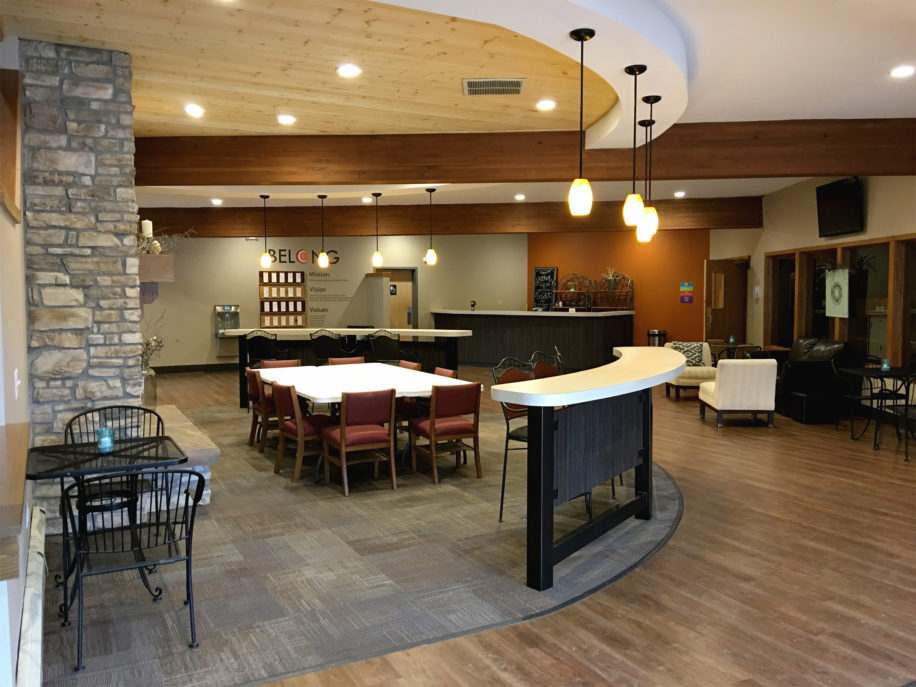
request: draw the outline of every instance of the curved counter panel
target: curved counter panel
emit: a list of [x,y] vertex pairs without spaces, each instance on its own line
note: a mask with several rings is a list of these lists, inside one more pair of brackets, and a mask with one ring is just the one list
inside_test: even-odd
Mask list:
[[686,360],[682,354],[669,348],[655,347],[616,347],[613,352],[619,359],[609,364],[579,372],[547,378],[499,385],[491,387],[491,396],[495,400],[529,406],[541,407],[570,405],[623,395],[651,387],[675,378],[684,372]]

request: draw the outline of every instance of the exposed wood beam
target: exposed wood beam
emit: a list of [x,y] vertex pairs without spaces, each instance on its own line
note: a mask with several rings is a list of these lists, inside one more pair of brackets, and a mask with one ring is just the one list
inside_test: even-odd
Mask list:
[[[571,179],[577,168],[577,132],[522,132],[511,133],[339,136],[294,136],[137,138],[136,185],[209,185],[447,183],[557,181]],[[916,119],[888,119],[880,120],[813,120],[677,124],[656,140],[653,150],[653,176],[657,179],[677,179],[916,174]],[[583,171],[590,180],[615,181],[631,179],[631,151],[624,149],[586,150]]]
[[[433,206],[433,232],[438,235],[454,234],[542,233],[547,232],[633,230],[622,223],[622,202],[596,202],[589,217],[571,218],[566,203],[496,204],[458,204]],[[144,208],[140,211],[142,218],[153,220],[156,235],[176,235],[191,231],[195,237],[228,237],[259,236],[263,235],[263,212],[261,208]],[[762,200],[759,196],[738,198],[669,200],[657,202],[661,230],[752,228],[762,227]],[[320,232],[320,207],[275,207],[268,209],[268,235],[272,237],[318,236]],[[370,206],[345,206],[325,208],[325,232],[327,236],[358,236],[375,234],[374,211]],[[380,235],[423,235],[429,231],[428,206],[395,205],[381,208]]]

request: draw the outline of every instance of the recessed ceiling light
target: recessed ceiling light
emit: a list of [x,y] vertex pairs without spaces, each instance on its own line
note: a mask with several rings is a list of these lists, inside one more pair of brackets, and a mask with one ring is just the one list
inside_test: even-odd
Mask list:
[[526,199],[526,198],[525,194],[521,193],[517,193],[519,194],[515,194],[514,198],[518,201],[522,201]]
[[352,78],[358,76],[362,70],[356,64],[349,63],[339,65],[336,70],[339,75],[345,78]]
[[197,118],[201,117],[204,113],[204,109],[198,105],[193,103],[188,103],[184,108],[185,112],[192,117]]
[[549,111],[554,109],[556,105],[555,101],[551,99],[543,99],[536,103],[536,108],[541,111]]
[[220,206],[223,204],[223,200],[220,198],[211,198],[210,203],[214,206]]
[[900,65],[891,70],[890,76],[896,78],[906,78],[912,76],[916,70],[913,65]]
[[679,190],[674,192],[674,197],[677,198],[683,198],[686,196],[686,192],[682,190]]
[[291,125],[296,122],[296,118],[289,114],[278,114],[277,118],[279,123],[283,125]]

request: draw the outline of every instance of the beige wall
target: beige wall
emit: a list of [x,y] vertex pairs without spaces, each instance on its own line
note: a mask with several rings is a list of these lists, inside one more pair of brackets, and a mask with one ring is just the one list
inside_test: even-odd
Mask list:
[[[166,346],[153,362],[154,366],[192,365],[235,362],[235,340],[219,342],[214,338],[214,304],[239,304],[242,328],[258,327],[258,259],[263,249],[263,242],[226,238],[202,239],[182,238],[167,252],[175,254],[175,283],[160,283],[158,299],[145,307],[141,326],[144,336],[161,335]],[[523,235],[464,235],[433,238],[440,262],[432,268],[421,262],[429,245],[427,236],[382,237],[380,247],[385,259],[384,267],[418,268],[419,327],[433,327],[432,308],[467,308],[471,299],[476,299],[478,309],[526,309],[527,236]],[[339,262],[329,269],[330,278],[339,279],[335,286],[349,294],[348,301],[330,305],[327,327],[369,322],[370,294],[363,275],[373,271],[369,260],[375,245],[375,237],[339,237],[326,240],[326,250],[338,250]],[[320,240],[306,239],[270,239],[270,249],[320,250]],[[311,263],[304,265],[276,265],[275,269],[317,270]]]
[[[29,418],[28,379],[28,367],[26,349],[26,308],[23,228],[14,222],[5,209],[0,207],[0,277],[0,374],[0,424],[27,422]],[[14,388],[15,371],[18,371],[18,378],[21,382],[17,400]]]
[[834,179],[812,179],[764,197],[764,228],[749,230],[716,230],[710,232],[710,259],[751,255],[748,303],[748,342],[763,343],[763,298],[753,299],[753,285],[763,286],[764,253],[821,245],[828,246],[851,241],[912,233],[916,233],[916,176],[902,177],[864,177],[866,224],[866,232],[827,239],[818,237],[815,188]]

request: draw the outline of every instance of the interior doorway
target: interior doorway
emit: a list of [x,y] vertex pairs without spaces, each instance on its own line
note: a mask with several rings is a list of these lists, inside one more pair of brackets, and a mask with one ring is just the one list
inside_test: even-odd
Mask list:
[[417,301],[416,268],[397,268],[383,270],[389,274],[390,294],[390,315],[389,328],[396,329],[417,328]]
[[737,343],[746,343],[747,276],[749,267],[749,256],[734,258],[715,260],[706,260],[705,265],[705,287],[704,291],[705,317],[705,338],[728,340],[730,336],[734,336]]

